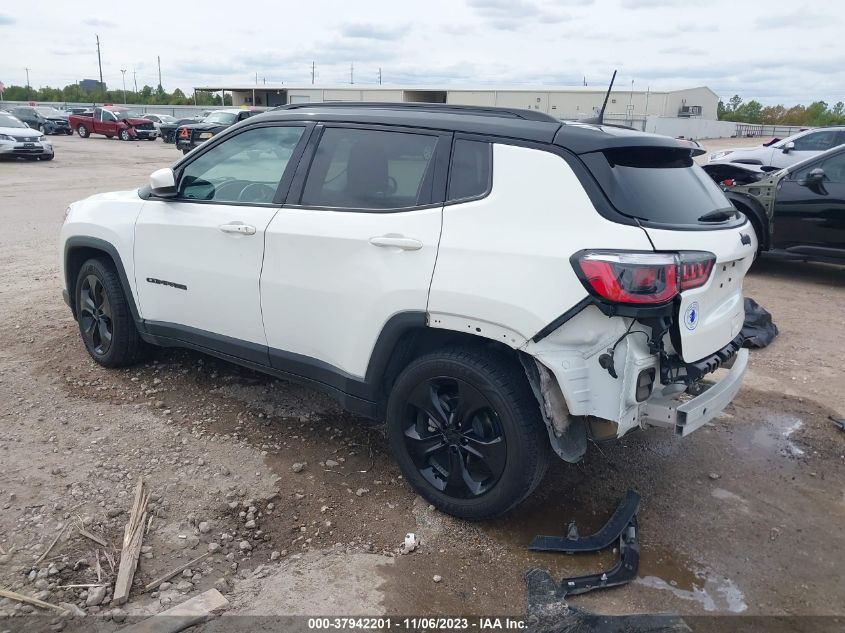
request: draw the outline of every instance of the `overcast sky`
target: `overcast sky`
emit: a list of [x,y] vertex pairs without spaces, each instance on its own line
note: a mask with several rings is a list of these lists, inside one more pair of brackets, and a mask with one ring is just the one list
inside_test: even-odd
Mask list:
[[268,82],[310,83],[311,61],[317,62],[317,84],[349,83],[349,62],[355,62],[355,84],[375,83],[381,66],[385,84],[580,85],[585,75],[589,85],[606,85],[614,68],[619,68],[619,85],[658,89],[708,85],[725,99],[736,93],[769,104],[845,100],[845,2],[823,0],[808,4],[785,0],[749,3],[738,0],[463,0],[278,0],[266,3],[211,0],[193,3],[156,0],[109,2],[72,2],[65,0],[0,3],[0,82],[24,85],[28,66],[32,86],[63,86],[82,78],[98,78],[95,33],[100,35],[104,79],[110,88],[121,88],[121,68],[127,69],[127,87],[132,87],[132,70],[136,70],[138,87],[157,84],[156,55],[161,55],[163,87],[190,92],[193,86],[226,83]]

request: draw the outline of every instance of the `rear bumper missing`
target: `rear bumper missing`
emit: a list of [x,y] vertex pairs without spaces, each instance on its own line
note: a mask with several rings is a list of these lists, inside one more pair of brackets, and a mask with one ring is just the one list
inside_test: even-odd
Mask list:
[[748,349],[740,349],[736,354],[731,368],[726,376],[696,397],[686,401],[654,396],[640,406],[640,423],[646,425],[674,428],[677,435],[685,436],[699,428],[714,418],[725,409],[739,391],[748,366]]

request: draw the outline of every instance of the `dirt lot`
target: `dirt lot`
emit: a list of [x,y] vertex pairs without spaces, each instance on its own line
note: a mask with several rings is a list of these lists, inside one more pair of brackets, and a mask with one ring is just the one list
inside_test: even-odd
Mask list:
[[[510,516],[480,525],[459,521],[433,511],[407,487],[390,457],[380,427],[344,413],[322,394],[190,352],[163,350],[148,364],[121,371],[104,370],[88,359],[59,291],[56,240],[66,204],[99,191],[135,188],[153,171],[179,157],[172,144],[55,137],[57,159],[46,163],[0,163],[0,552],[0,587],[110,615],[96,587],[66,587],[107,582],[114,574],[108,559],[118,553],[136,480],[144,475],[153,494],[153,515],[135,582],[143,584],[212,548],[214,554],[154,593],[143,594],[137,586],[125,610],[131,615],[151,614],[215,585],[227,594],[232,614],[524,614],[527,605],[523,573],[538,565],[559,578],[610,566],[613,554],[562,556],[529,554],[525,545],[537,533],[562,533],[572,517],[584,534],[601,525],[628,487],[641,492],[642,560],[637,581],[626,587],[573,598],[571,604],[602,613],[673,612],[684,614],[845,615],[841,592],[845,578],[845,436],[827,417],[845,414],[845,270],[830,266],[763,259],[747,278],[747,293],[772,312],[782,334],[769,349],[752,352],[751,370],[737,401],[714,423],[682,441],[659,429],[633,434],[620,443],[591,447],[581,465],[554,464],[537,494]],[[401,557],[395,551],[409,530],[422,538],[417,552]],[[33,608],[0,598],[0,616],[33,612]],[[106,540],[106,548],[78,534],[78,525]],[[58,540],[40,563],[35,564],[59,534]],[[0,631],[19,619],[0,620]]]

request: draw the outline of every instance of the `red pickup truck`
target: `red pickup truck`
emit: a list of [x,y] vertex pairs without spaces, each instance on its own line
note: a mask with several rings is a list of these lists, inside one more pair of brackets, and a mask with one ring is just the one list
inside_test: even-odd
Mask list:
[[69,122],[71,129],[76,130],[80,137],[85,138],[89,137],[92,133],[101,134],[111,138],[116,136],[121,140],[127,141],[135,139],[156,140],[158,133],[152,121],[143,118],[138,114],[127,109],[113,106],[94,107],[93,113],[75,114],[69,116]]

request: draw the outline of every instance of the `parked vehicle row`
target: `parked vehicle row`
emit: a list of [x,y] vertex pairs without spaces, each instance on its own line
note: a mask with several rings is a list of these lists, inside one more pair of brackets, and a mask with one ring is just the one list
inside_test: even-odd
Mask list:
[[249,108],[247,109],[236,109],[218,110],[211,112],[200,121],[179,125],[176,135],[176,147],[186,154],[222,131],[235,124],[264,111],[262,108]]
[[39,131],[44,135],[57,134],[71,134],[73,133],[68,123],[68,115],[65,113],[53,107],[45,106],[18,106],[10,109],[8,112],[28,126]]
[[[691,145],[669,138],[603,125],[568,124],[534,111],[413,104],[311,104],[255,115],[210,138],[170,168],[157,170],[141,189],[96,196],[70,205],[61,233],[63,291],[90,357],[106,368],[137,363],[149,344],[187,347],[326,390],[353,412],[386,421],[390,445],[405,477],[432,505],[457,516],[480,520],[512,509],[541,483],[551,452],[572,463],[581,460],[589,441],[619,438],[636,429],[662,426],[684,437],[718,415],[737,393],[747,366],[747,350],[742,349],[743,280],[757,249],[749,220],[733,208],[721,189],[693,162]],[[719,367],[731,368],[716,383],[708,382]]]
[[52,160],[54,156],[54,150],[48,138],[38,130],[33,129],[26,125],[16,117],[6,112],[0,112],[0,158],[27,158],[33,160]]

